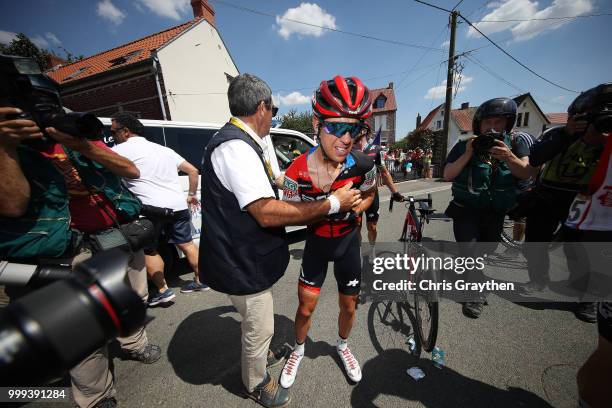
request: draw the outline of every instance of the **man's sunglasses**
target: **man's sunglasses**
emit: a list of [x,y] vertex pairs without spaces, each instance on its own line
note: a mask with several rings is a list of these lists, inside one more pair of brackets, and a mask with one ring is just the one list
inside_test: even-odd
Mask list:
[[350,135],[351,139],[355,139],[361,135],[364,130],[367,131],[368,127],[365,123],[359,122],[355,123],[335,122],[323,122],[323,129],[328,133],[333,135],[338,138],[344,136],[348,132]]
[[265,105],[267,109],[272,111],[272,117],[275,117],[277,114],[279,109],[276,105],[275,107],[271,102],[269,104],[264,102]]

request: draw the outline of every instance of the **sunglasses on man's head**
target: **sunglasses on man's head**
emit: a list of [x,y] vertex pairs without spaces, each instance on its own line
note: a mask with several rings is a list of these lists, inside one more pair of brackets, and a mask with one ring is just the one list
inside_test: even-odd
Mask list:
[[367,124],[360,122],[355,123],[337,122],[323,122],[323,129],[328,133],[333,135],[338,138],[342,137],[348,132],[350,135],[351,139],[355,139],[362,134],[362,130],[366,129]]

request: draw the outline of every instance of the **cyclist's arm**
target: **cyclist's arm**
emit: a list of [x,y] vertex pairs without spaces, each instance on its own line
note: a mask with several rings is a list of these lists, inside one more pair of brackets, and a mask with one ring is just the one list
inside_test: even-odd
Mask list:
[[383,184],[387,186],[392,194],[397,192],[397,188],[394,183],[391,175],[385,166],[382,166],[378,168],[379,173],[380,172]]

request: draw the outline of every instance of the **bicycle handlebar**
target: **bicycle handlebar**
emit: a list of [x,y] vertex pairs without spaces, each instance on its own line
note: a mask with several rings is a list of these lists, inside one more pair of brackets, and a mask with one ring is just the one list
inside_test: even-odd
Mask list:
[[[430,209],[432,206],[432,197],[431,193],[428,193],[427,198],[416,199],[412,196],[408,196],[403,199],[402,202],[409,201],[413,206],[414,204],[415,203],[427,203]],[[394,200],[391,197],[389,207],[389,212],[392,212]]]

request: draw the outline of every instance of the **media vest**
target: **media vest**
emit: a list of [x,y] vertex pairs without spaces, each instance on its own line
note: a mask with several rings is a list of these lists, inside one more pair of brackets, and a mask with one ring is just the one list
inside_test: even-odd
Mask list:
[[[22,260],[45,257],[52,258],[64,255],[70,244],[72,237],[70,226],[69,198],[63,175],[55,167],[50,160],[34,149],[21,145],[18,150],[21,169],[30,185],[30,198],[26,212],[22,217],[16,218],[0,217],[0,259]],[[95,191],[103,193],[112,204],[123,220],[130,220],[136,218],[140,211],[140,202],[121,184],[121,179],[99,164],[64,146],[63,148],[85,184]]]
[[[516,204],[516,180],[506,163],[493,160],[493,164],[481,161],[475,153],[470,160],[453,182],[452,187],[452,192],[455,202],[460,205],[472,209],[489,211],[504,214]],[[466,142],[460,141],[461,154],[465,151]],[[505,135],[505,143],[510,147],[510,140],[509,135]]]
[[225,188],[214,172],[211,157],[214,150],[221,144],[230,140],[238,139],[243,141],[253,148],[261,161],[263,167],[251,169],[240,176],[249,179],[249,172],[263,171],[267,174],[274,192],[278,199],[278,190],[271,175],[267,172],[262,150],[251,137],[233,124],[228,123],[215,134],[205,149],[202,166],[201,202],[202,206],[202,227],[199,251],[200,279],[213,289],[231,295],[245,295],[260,292],[269,288],[283,276],[289,261],[289,254],[284,227],[264,228],[246,211],[242,211],[234,194]]

